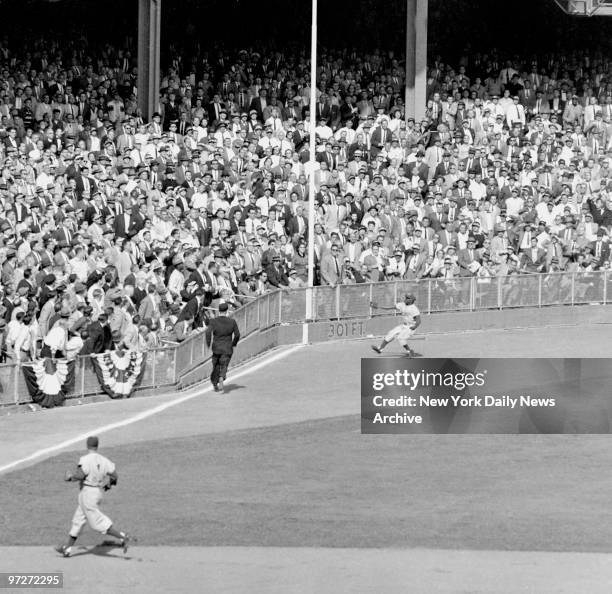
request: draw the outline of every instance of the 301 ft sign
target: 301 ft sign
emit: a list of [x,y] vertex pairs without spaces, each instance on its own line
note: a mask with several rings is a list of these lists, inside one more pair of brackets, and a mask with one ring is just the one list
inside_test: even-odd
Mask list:
[[364,336],[365,332],[364,321],[349,321],[345,322],[340,322],[330,323],[328,327],[327,339],[342,338],[355,338]]

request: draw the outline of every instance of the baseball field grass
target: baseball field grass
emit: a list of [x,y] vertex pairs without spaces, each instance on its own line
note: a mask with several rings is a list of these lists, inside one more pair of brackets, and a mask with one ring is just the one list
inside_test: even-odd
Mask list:
[[[608,594],[612,589],[612,472],[612,453],[609,436],[585,435],[397,435],[360,435],[360,358],[370,356],[369,342],[357,341],[302,348],[267,368],[228,383],[232,391],[222,396],[207,392],[149,418],[101,434],[101,451],[117,464],[120,482],[105,498],[101,507],[118,525],[140,537],[128,555],[99,545],[107,538],[85,529],[73,559],[61,559],[51,548],[65,537],[76,503],[77,487],[62,481],[65,470],[73,466],[85,445],[72,445],[60,453],[0,476],[0,570],[64,570],[68,592],[82,592],[85,579],[88,592],[190,592],[292,594],[330,593],[507,594],[530,592],[537,594]],[[612,349],[612,335],[605,325],[569,330],[565,328],[502,330],[433,336],[417,345],[424,356],[526,356],[601,356]],[[67,408],[0,418],[0,465],[108,423],[114,423],[173,397],[169,395]]]
[[[142,545],[210,546],[417,547],[473,549],[610,552],[612,548],[612,512],[608,497],[612,491],[611,456],[608,438],[584,436],[361,436],[356,415],[274,427],[144,442],[107,449],[104,453],[115,461],[123,477],[102,506],[117,523],[138,535]],[[68,526],[76,499],[77,487],[57,480],[74,461],[74,454],[62,454],[26,469],[9,474],[0,495],[0,545],[51,545],[61,537]],[[98,543],[101,537],[87,531],[83,543]]]

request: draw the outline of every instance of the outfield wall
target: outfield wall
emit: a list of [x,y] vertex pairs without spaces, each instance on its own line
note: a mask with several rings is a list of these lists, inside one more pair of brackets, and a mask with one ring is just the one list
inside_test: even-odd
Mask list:
[[[495,310],[443,312],[423,314],[422,333],[438,334],[493,329],[589,324],[598,323],[612,323],[612,305],[557,306]],[[147,363],[142,385],[134,394],[143,396],[184,389],[204,381],[210,374],[210,355],[202,333],[177,348],[166,348],[147,352]],[[358,317],[345,319],[313,322],[308,324],[308,343],[318,343],[339,340],[351,340],[383,335],[398,322],[397,316]],[[276,324],[250,332],[240,342],[233,357],[232,366],[242,364],[276,347],[298,344],[303,342],[303,324],[297,322]],[[0,411],[4,412],[25,409],[30,402],[20,368],[16,365],[1,365],[0,370]],[[67,397],[67,404],[107,400],[107,396],[101,393],[89,359],[84,357],[78,360],[75,385]],[[272,313],[278,311],[276,302],[269,299],[271,306],[265,305],[271,323]]]
[[[427,334],[441,334],[511,328],[531,328],[557,326],[578,326],[582,324],[612,323],[612,305],[600,306],[566,306],[532,309],[522,309],[495,311],[440,313],[423,316],[421,332]],[[384,335],[391,327],[399,322],[397,316],[381,316],[373,318],[366,318],[308,323],[308,342],[312,344],[333,341],[362,339]],[[294,324],[277,326],[256,334],[251,335],[241,342],[235,352],[232,365],[243,363],[275,347],[302,343],[303,325]],[[210,362],[207,360],[200,366],[192,370],[177,383],[180,390],[204,380],[210,375]]]

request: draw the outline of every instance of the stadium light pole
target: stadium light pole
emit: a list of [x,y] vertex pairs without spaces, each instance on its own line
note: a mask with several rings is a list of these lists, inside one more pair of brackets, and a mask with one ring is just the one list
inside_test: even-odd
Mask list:
[[315,257],[314,242],[315,196],[315,180],[314,176],[315,168],[316,133],[316,84],[317,62],[317,9],[318,0],[312,0],[311,52],[310,102],[309,127],[309,192],[308,215],[308,288],[306,292],[306,322],[303,326],[303,342],[308,343],[308,321],[313,319],[313,294]]

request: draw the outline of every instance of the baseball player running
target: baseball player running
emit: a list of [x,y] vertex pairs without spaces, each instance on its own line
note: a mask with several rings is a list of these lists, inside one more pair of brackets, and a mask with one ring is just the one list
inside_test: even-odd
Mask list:
[[420,312],[418,308],[415,304],[416,299],[414,295],[410,294],[406,294],[403,303],[399,302],[394,305],[389,307],[379,307],[375,302],[371,302],[370,306],[375,309],[388,310],[398,310],[404,319],[403,323],[390,330],[385,337],[379,347],[372,345],[372,349],[380,355],[384,348],[395,339],[404,347],[410,357],[415,356],[416,353],[412,350],[408,344],[408,340],[412,337],[416,329],[420,326],[421,322]]
[[96,436],[87,437],[86,444],[88,453],[80,458],[76,472],[67,471],[65,477],[66,481],[80,482],[80,490],[78,498],[78,505],[72,520],[72,526],[66,543],[54,549],[65,557],[69,557],[72,551],[72,547],[76,541],[82,529],[86,523],[95,531],[115,537],[119,540],[125,554],[130,542],[136,542],[135,538],[115,528],[111,519],[102,513],[99,507],[104,491],[108,491],[112,486],[117,484],[117,475],[114,463],[107,458],[98,453],[99,440]]

